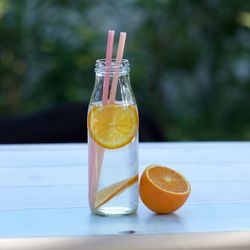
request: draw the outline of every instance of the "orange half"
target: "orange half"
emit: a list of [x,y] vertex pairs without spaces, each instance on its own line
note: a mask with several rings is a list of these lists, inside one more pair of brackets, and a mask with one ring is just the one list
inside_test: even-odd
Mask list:
[[95,203],[95,209],[99,208],[101,206],[123,191],[127,188],[132,185],[138,181],[138,177],[137,175],[133,177],[128,179],[123,180],[106,187],[98,192],[97,193]]
[[132,141],[136,134],[138,127],[138,116],[136,107],[133,105],[128,105],[126,106],[113,103],[109,103],[103,106],[93,106],[90,110],[88,116],[88,126],[90,134],[94,141],[103,147],[109,149],[114,149],[122,147],[128,144]]
[[183,175],[172,169],[163,166],[151,165],[145,169],[142,175],[140,182],[140,195],[141,199],[146,206],[153,211],[157,213],[169,213],[173,212],[182,206],[185,202],[190,194],[191,188],[189,183]]

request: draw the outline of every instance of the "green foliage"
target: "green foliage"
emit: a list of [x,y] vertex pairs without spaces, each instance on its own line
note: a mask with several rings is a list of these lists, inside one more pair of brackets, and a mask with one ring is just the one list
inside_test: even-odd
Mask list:
[[125,57],[130,59],[132,84],[140,108],[146,110],[162,127],[166,132],[166,138],[172,140],[250,140],[250,134],[250,17],[250,1],[221,0],[187,1],[183,0],[131,1],[106,1],[6,0],[0,0],[0,114],[10,114],[36,111],[52,105],[68,102],[88,101],[94,84],[94,61],[105,56],[106,35],[108,29],[115,28],[117,43],[119,31],[128,31]]

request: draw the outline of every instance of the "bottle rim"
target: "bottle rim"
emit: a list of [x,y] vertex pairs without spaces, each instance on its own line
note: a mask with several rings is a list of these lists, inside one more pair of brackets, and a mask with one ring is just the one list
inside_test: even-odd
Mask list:
[[111,65],[107,67],[106,65],[105,67],[106,61],[106,59],[97,59],[96,61],[95,68],[95,72],[98,73],[104,73],[108,72],[113,73],[116,71],[119,71],[120,75],[122,73],[128,73],[130,70],[130,65],[128,59],[122,59],[121,63],[118,66],[116,63],[116,59],[114,58],[112,58]]

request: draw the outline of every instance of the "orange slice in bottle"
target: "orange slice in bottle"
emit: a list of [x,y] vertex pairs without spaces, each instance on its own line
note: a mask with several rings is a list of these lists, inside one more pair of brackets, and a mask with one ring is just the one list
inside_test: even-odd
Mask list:
[[103,106],[93,106],[90,110],[88,116],[88,126],[90,134],[94,141],[103,147],[109,149],[116,149],[124,146],[128,144],[132,141],[136,134],[138,127],[138,116],[136,107],[132,105],[123,106],[119,104],[109,103]]
[[134,177],[117,182],[97,192],[95,203],[95,209],[99,208],[101,206],[123,191],[127,188],[132,185],[138,181],[138,175],[134,176]]

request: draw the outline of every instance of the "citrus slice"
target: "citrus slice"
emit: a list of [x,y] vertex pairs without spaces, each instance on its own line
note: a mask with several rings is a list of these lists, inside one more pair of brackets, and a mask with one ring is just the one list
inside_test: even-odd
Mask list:
[[169,168],[163,166],[151,165],[145,169],[142,175],[140,182],[140,195],[141,199],[146,206],[154,212],[164,214],[173,212],[179,208],[184,204],[188,197],[190,193],[191,189],[189,182],[179,173]]
[[94,141],[103,147],[110,149],[114,149],[122,147],[130,143],[134,138],[138,128],[138,119],[137,110],[135,106],[131,105],[126,106],[117,104],[110,103],[103,106],[93,106],[90,110],[88,116],[88,126],[90,134]]
[[138,181],[138,177],[137,175],[135,176],[118,182],[106,187],[98,192],[97,193],[95,203],[95,209],[98,208],[107,202],[130,186],[137,182]]

